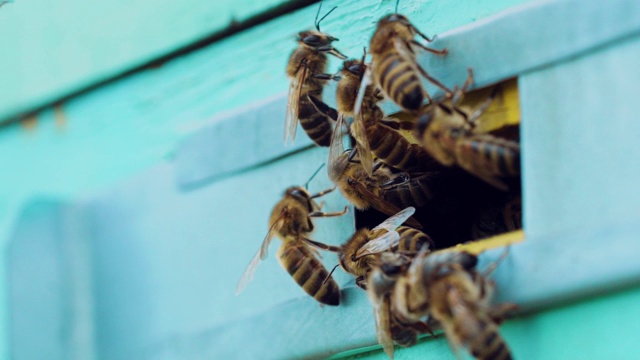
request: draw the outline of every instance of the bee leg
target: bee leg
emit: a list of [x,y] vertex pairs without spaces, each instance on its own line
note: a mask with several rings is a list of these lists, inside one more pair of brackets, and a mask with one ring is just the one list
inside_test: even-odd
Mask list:
[[473,83],[474,82],[474,78],[472,68],[468,68],[468,74],[467,78],[465,82],[461,88],[457,88],[457,85],[454,91],[454,95],[452,99],[452,103],[455,107],[456,106],[461,102],[465,94]]
[[380,185],[381,189],[386,189],[392,187],[397,186],[408,183],[410,181],[410,177],[409,173],[405,172],[397,174],[398,175],[391,180],[387,182]]
[[360,287],[364,290],[367,290],[366,283],[366,277],[364,276],[358,276],[355,281],[356,285]]
[[500,325],[504,319],[509,317],[512,312],[516,311],[520,307],[516,304],[510,303],[501,304],[492,306],[489,310],[489,317],[498,325]]
[[435,34],[433,38],[431,38],[427,37],[427,36],[414,26],[413,25],[409,25],[410,29],[412,30],[419,36],[428,42],[432,42],[438,36],[436,35]]
[[484,278],[485,277],[489,277],[492,273],[503,260],[508,256],[509,250],[509,246],[506,246],[504,250],[502,255],[496,260],[491,263],[483,273]]
[[338,112],[334,109],[316,97],[310,94],[307,94],[309,100],[317,111],[335,121],[337,121],[338,117]]
[[409,323],[407,324],[403,323],[401,324],[409,328],[417,331],[422,334],[427,333],[431,335],[432,336],[436,336],[431,328],[426,322],[421,321],[419,322],[413,323]]
[[344,210],[343,211],[335,212],[330,212],[326,213],[318,211],[313,212],[309,213],[308,217],[336,217],[341,216],[347,213],[348,211],[348,206],[345,206]]
[[386,126],[395,130],[413,130],[415,126],[415,123],[410,121],[404,121],[396,119],[386,118],[384,118],[379,120],[379,121],[382,125]]
[[311,196],[309,197],[312,199],[320,197],[325,195],[335,190],[336,188],[337,187],[333,187],[322,191]]
[[384,166],[384,163],[383,162],[378,160],[379,161],[376,161],[373,165],[372,169],[372,173],[379,169],[383,164]]
[[425,46],[414,40],[412,40],[409,42],[413,45],[417,46],[422,49],[429,52],[439,55],[443,55],[441,56],[447,55],[448,51],[447,48],[442,49],[440,50],[432,48]]
[[338,252],[342,249],[340,247],[334,246],[329,245],[312,240],[301,236],[300,239],[305,242],[313,246],[322,250],[334,252]]
[[499,92],[500,90],[499,86],[495,86],[492,92],[483,104],[469,117],[468,121],[474,126],[476,125],[478,119],[486,110],[488,108]]
[[332,80],[339,81],[341,78],[341,76],[331,74],[321,73],[319,74],[314,74],[313,77],[317,79],[326,80]]

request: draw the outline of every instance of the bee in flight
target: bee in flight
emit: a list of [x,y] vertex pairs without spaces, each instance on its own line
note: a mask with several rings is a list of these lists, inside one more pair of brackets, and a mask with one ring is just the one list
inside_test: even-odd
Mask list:
[[449,96],[453,93],[436,79],[430,76],[416,61],[415,47],[420,48],[438,55],[447,55],[447,49],[438,50],[423,45],[414,39],[417,35],[429,42],[433,41],[421,32],[404,16],[397,13],[398,1],[396,3],[395,13],[383,17],[378,23],[370,42],[370,51],[372,56],[371,71],[365,75],[356,104],[355,112],[359,114],[361,101],[366,87],[372,81],[377,88],[381,90],[384,95],[406,111],[412,113],[417,113],[421,108],[425,98],[431,103],[431,97],[421,83],[420,75],[442,89]]
[[419,230],[405,226],[401,226],[416,210],[412,207],[408,207],[391,217],[372,229],[362,228],[358,230],[341,246],[341,250],[338,252],[339,264],[345,271],[356,277],[356,284],[366,289],[366,276],[372,269],[380,263],[380,255],[385,252],[395,252],[409,257],[416,254],[421,248],[428,248],[432,241],[428,235]]
[[275,235],[282,240],[282,245],[278,251],[278,257],[281,265],[307,293],[321,303],[329,305],[338,305],[340,301],[340,289],[327,270],[317,258],[317,248],[324,250],[338,252],[339,248],[311,240],[307,236],[315,229],[311,218],[320,217],[332,217],[344,215],[347,211],[347,206],[344,211],[324,213],[320,211],[320,206],[313,200],[333,191],[333,188],[311,195],[307,190],[308,181],[305,187],[294,186],[289,188],[285,191],[284,196],[273,209],[269,219],[269,230],[259,250],[251,261],[241,278],[236,289],[236,295],[240,293],[253,278],[256,269],[260,262],[266,258],[269,244]]
[[327,53],[342,59],[347,58],[331,45],[337,38],[320,31],[320,22],[328,16],[336,7],[331,10],[318,20],[322,4],[321,2],[316,16],[315,25],[316,30],[300,31],[298,39],[299,46],[291,55],[286,69],[287,75],[291,79],[289,91],[285,125],[285,134],[284,139],[286,144],[288,138],[294,142],[298,121],[310,138],[319,146],[328,146],[331,138],[332,126],[330,118],[317,111],[311,103],[312,98],[321,99],[323,86],[327,81],[314,75],[325,73],[328,62]]
[[457,108],[457,103],[472,81],[472,74],[469,70],[469,76],[464,86],[458,90],[453,98],[451,107],[442,103],[438,103],[428,107],[420,114],[416,128],[416,135],[420,140],[425,149],[436,159],[444,165],[449,166],[456,165],[483,180],[498,189],[505,191],[509,188],[503,179],[518,177],[520,173],[520,146],[518,142],[499,137],[488,133],[477,133],[474,129],[479,118],[495,96],[497,88],[482,106],[470,116]]

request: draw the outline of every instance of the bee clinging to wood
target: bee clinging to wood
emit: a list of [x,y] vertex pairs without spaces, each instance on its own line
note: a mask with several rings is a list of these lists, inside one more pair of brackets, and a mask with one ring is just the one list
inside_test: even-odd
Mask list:
[[[371,175],[367,174],[359,160],[354,157],[357,153],[353,150],[349,152],[345,151],[343,141],[344,117],[339,117],[332,138],[329,153],[328,177],[338,187],[345,198],[360,210],[365,210],[371,207],[387,215],[391,216],[401,211],[400,207],[384,199],[383,195],[386,190],[382,188],[383,184],[391,183],[397,180],[398,175],[393,174],[388,168],[379,163],[375,167]],[[421,228],[420,224],[414,218],[409,218],[406,224],[414,227]]]
[[[340,71],[340,76],[327,76],[327,78],[339,79],[337,89],[337,109],[339,116],[350,116],[355,118],[351,126],[351,133],[355,139],[359,158],[365,171],[371,176],[373,169],[373,155],[385,164],[401,171],[418,172],[424,172],[437,169],[441,166],[418,144],[414,144],[393,128],[396,123],[391,119],[386,119],[382,110],[377,104],[383,98],[379,90],[372,85],[366,87],[359,114],[354,114],[354,107],[360,86],[367,66],[364,61],[365,56],[360,60],[350,59],[344,61],[343,66]],[[320,112],[328,107],[313,99],[314,104]]]
[[[416,61],[415,49],[419,48],[440,55],[447,55],[447,49],[438,50],[423,45],[414,39],[418,36],[429,42],[433,41],[421,32],[404,16],[397,13],[398,0],[395,12],[380,19],[370,42],[370,50],[372,57],[370,74],[366,75],[360,93],[371,79],[376,87],[381,90],[386,97],[408,112],[417,113],[422,106],[425,98],[431,103],[431,97],[421,83],[420,76],[444,90],[447,95],[451,95],[451,91],[436,79],[430,76]],[[359,110],[359,100],[356,104],[356,114]]]
[[317,258],[317,248],[324,250],[338,252],[340,248],[313,241],[307,237],[314,229],[312,218],[341,216],[347,212],[347,206],[344,211],[324,213],[320,211],[320,206],[313,200],[333,191],[333,188],[312,195],[306,190],[307,186],[303,187],[295,186],[287,189],[283,197],[272,210],[269,220],[269,229],[261,247],[249,264],[238,284],[236,290],[236,294],[240,293],[253,278],[256,269],[260,262],[266,258],[269,244],[275,235],[282,240],[282,245],[278,251],[278,257],[281,265],[306,292],[320,302],[329,305],[338,305],[340,301],[340,291],[338,285],[330,276],[328,271]]
[[497,322],[501,321],[504,315],[515,308],[513,304],[491,305],[494,285],[488,278],[489,273],[497,266],[497,262],[493,264],[483,273],[476,271],[477,258],[469,253],[448,251],[431,253],[423,252],[417,255],[404,276],[399,277],[394,287],[392,299],[392,310],[398,317],[410,323],[423,320],[426,315],[430,317],[429,323],[435,322],[443,329],[454,351],[461,347],[465,348],[477,359],[511,359],[510,351],[498,331]]
[[446,166],[452,166],[456,165],[501,190],[505,191],[509,188],[504,178],[512,178],[520,176],[520,146],[518,142],[503,138],[487,133],[478,133],[474,130],[475,124],[495,95],[497,89],[482,106],[470,116],[457,108],[457,102],[471,82],[472,76],[471,71],[468,80],[453,98],[451,107],[439,102],[426,108],[419,117],[416,129],[416,134],[427,151],[436,159]]
[[404,276],[411,260],[401,254],[386,252],[381,254],[379,263],[369,274],[367,278],[367,292],[374,310],[374,316],[378,341],[387,355],[392,359],[394,350],[393,345],[394,342],[403,347],[407,347],[415,345],[420,334],[432,332],[428,325],[422,322],[412,323],[405,323],[400,320],[392,309],[391,302],[391,294],[395,286],[397,279]]
[[288,138],[294,142],[298,121],[310,138],[319,146],[328,146],[331,138],[332,126],[330,118],[318,112],[310,102],[310,98],[321,99],[323,86],[327,81],[313,75],[325,73],[328,62],[327,53],[342,59],[347,58],[331,45],[337,38],[320,31],[320,22],[333,11],[335,7],[318,20],[322,3],[318,9],[315,24],[316,30],[303,31],[299,33],[298,42],[299,46],[290,56],[286,71],[291,81],[289,90],[285,126],[285,144]]
[[356,277],[356,284],[364,288],[366,277],[373,267],[379,264],[381,253],[391,251],[409,256],[416,254],[420,249],[428,248],[432,241],[428,235],[419,230],[405,226],[401,226],[416,210],[412,207],[408,207],[391,217],[372,229],[363,228],[356,231],[342,246],[338,254],[340,266],[347,272]]

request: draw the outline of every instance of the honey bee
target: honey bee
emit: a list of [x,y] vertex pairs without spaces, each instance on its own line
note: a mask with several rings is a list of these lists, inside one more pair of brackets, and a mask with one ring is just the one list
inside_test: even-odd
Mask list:
[[[366,83],[372,80],[376,87],[381,90],[383,94],[407,112],[416,113],[421,109],[425,97],[431,103],[431,97],[421,83],[420,75],[435,85],[443,89],[446,94],[452,94],[450,90],[436,79],[432,77],[421,67],[416,62],[415,47],[440,55],[447,55],[447,49],[439,50],[427,47],[415,40],[416,35],[429,42],[433,41],[422,33],[404,16],[397,13],[398,2],[396,4],[396,12],[380,19],[370,42],[370,51],[372,56],[371,67],[371,74],[366,76]],[[356,114],[360,110],[356,108]]]
[[428,248],[432,241],[430,237],[422,231],[406,226],[401,226],[416,210],[412,207],[408,207],[389,218],[371,230],[366,228],[358,229],[342,246],[338,253],[339,265],[347,272],[356,277],[356,284],[366,289],[366,276],[380,261],[380,254],[389,251],[410,256],[416,254],[420,249]]
[[240,293],[253,278],[256,269],[260,262],[266,258],[269,244],[275,235],[282,240],[282,245],[278,251],[278,257],[281,265],[306,292],[321,303],[329,305],[338,305],[340,301],[340,291],[338,285],[331,277],[327,270],[317,258],[317,248],[324,250],[338,252],[340,248],[317,242],[306,237],[315,229],[311,218],[318,217],[331,217],[344,215],[347,211],[347,206],[344,211],[324,213],[320,211],[318,204],[313,200],[334,190],[333,188],[311,195],[305,187],[295,186],[289,188],[285,191],[284,196],[273,209],[269,219],[269,230],[259,250],[251,261],[241,278],[236,289],[236,295]]
[[[518,142],[495,136],[491,134],[481,134],[474,131],[475,123],[492,99],[493,94],[483,106],[470,117],[456,107],[456,102],[450,107],[440,103],[430,107],[419,116],[416,131],[417,135],[425,149],[442,164],[448,166],[456,165],[481,179],[500,190],[507,191],[509,187],[503,178],[512,178],[520,175],[520,146]],[[459,91],[463,93],[469,82]]]
[[381,254],[380,259],[380,264],[374,268],[369,274],[367,278],[367,284],[369,285],[367,289],[368,296],[373,306],[377,337],[379,342],[389,357],[393,358],[393,346],[394,340],[399,346],[406,347],[410,347],[416,344],[418,336],[423,333],[433,333],[428,325],[422,322],[412,323],[403,323],[392,310],[391,303],[391,294],[394,288],[397,279],[404,275],[410,263],[409,259],[401,254],[386,252]]
[[498,204],[492,204],[478,215],[472,226],[471,233],[473,239],[480,239],[505,232],[514,231],[522,228],[522,204],[520,195],[509,196]]
[[[345,61],[338,77],[329,76],[325,78],[339,79],[337,89],[337,110],[340,116],[351,116],[355,119],[351,126],[351,133],[355,139],[359,157],[363,167],[368,174],[372,175],[373,161],[373,155],[387,165],[403,171],[418,172],[424,172],[439,165],[420,145],[412,143],[392,127],[395,125],[393,120],[385,119],[383,111],[377,104],[382,98],[380,91],[371,85],[367,86],[362,102],[361,110],[358,114],[354,114],[354,107],[363,76],[367,67],[363,60],[350,59]],[[314,104],[318,110],[327,108],[314,99]]]
[[298,39],[299,46],[290,56],[286,71],[291,80],[288,97],[287,113],[286,114],[284,139],[286,144],[288,138],[294,142],[298,121],[311,139],[319,146],[328,146],[330,141],[332,131],[331,120],[326,116],[315,109],[309,100],[314,98],[321,99],[323,87],[327,80],[313,76],[325,72],[328,61],[327,53],[342,59],[347,58],[330,44],[338,39],[320,31],[320,22],[330,14],[336,7],[331,10],[318,20],[322,3],[318,9],[315,22],[316,30],[300,32]]
[[[346,152],[343,145],[344,117],[340,116],[332,137],[329,153],[328,172],[328,177],[338,188],[347,200],[360,210],[365,210],[372,207],[381,212],[390,216],[400,212],[401,208],[386,200],[383,196],[387,189],[383,189],[381,185],[393,183],[399,175],[393,174],[389,169],[378,162],[370,176],[364,169],[361,163],[355,159],[355,151]],[[413,218],[409,218],[406,224],[421,229],[421,224]]]
[[413,261],[406,273],[397,280],[392,293],[392,310],[401,319],[412,321],[419,321],[427,315],[442,327],[454,351],[461,347],[466,348],[477,359],[511,359],[510,351],[498,332],[496,320],[501,319],[504,313],[515,308],[512,304],[492,306],[493,284],[487,277],[489,272],[495,270],[496,262],[484,274],[476,271],[477,258],[473,255],[462,252],[438,252],[434,253],[420,252]]

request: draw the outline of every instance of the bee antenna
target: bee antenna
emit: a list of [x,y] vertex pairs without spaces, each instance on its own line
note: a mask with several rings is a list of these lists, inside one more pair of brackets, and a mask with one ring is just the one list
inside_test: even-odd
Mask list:
[[317,30],[320,31],[320,23],[332,12],[338,7],[336,6],[334,7],[328,12],[319,20],[317,18],[319,14],[322,2],[321,4],[320,2],[320,8],[319,6],[318,12],[316,16],[316,21],[315,25]]
[[365,45],[363,48],[363,56],[361,62],[363,64],[364,64],[367,52],[367,49]]
[[304,188],[308,190],[308,186],[309,184],[312,180],[319,172],[325,164],[324,163],[320,165],[320,166],[313,174],[305,184]]
[[329,274],[324,280],[322,284],[324,285],[331,277],[331,276],[335,270],[339,265],[340,264],[336,264],[333,268]]
[[399,1],[401,0],[398,0],[396,1],[395,10],[396,15],[398,13],[398,9]]

